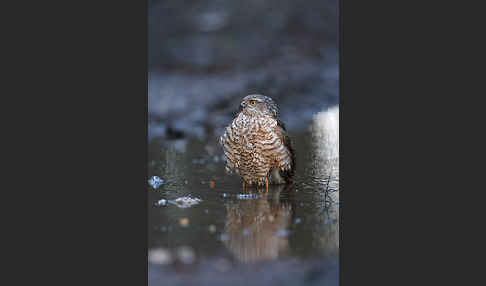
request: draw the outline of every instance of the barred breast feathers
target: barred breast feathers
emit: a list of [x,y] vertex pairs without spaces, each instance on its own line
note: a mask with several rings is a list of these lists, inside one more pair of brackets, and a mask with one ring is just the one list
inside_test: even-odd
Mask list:
[[[294,160],[289,138],[286,136],[285,127],[277,120],[271,117],[265,116],[247,116],[242,112],[229,124],[220,140],[227,160],[226,169],[229,172],[235,172],[240,173],[240,168],[243,168],[242,172],[264,178],[266,174],[271,168],[276,167],[283,171],[286,178],[292,175]],[[240,167],[239,163],[243,164]]]

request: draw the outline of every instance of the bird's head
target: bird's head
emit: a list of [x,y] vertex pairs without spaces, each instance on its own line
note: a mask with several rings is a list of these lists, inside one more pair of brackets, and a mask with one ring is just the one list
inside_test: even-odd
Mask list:
[[278,108],[275,102],[270,97],[262,95],[256,94],[252,94],[244,97],[240,105],[242,111],[249,115],[258,116],[267,115],[277,118],[278,116]]

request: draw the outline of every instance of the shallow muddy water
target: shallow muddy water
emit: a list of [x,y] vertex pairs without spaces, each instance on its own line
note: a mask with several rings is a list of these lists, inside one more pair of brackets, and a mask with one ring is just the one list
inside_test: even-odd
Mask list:
[[[269,263],[293,260],[302,261],[323,261],[333,266],[331,271],[337,278],[339,255],[339,176],[337,147],[329,144],[339,144],[328,139],[330,131],[323,135],[318,123],[305,132],[295,133],[290,132],[297,159],[297,166],[294,183],[290,185],[271,185],[267,193],[264,189],[248,188],[243,192],[239,176],[225,174],[223,154],[215,138],[203,141],[195,138],[174,140],[170,141],[154,139],[149,142],[149,177],[158,176],[164,181],[158,188],[147,185],[148,196],[149,222],[148,236],[149,258],[150,264],[178,265],[195,265],[216,259],[231,266],[232,268],[262,262]],[[190,206],[178,204],[174,201],[182,197],[188,197],[201,200]],[[153,253],[161,250],[163,255],[158,261]]]

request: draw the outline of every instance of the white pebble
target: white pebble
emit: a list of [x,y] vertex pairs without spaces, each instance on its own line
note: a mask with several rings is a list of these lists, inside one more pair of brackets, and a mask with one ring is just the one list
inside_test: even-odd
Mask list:
[[160,200],[155,203],[156,206],[165,206],[167,204],[167,200],[163,199]]
[[179,261],[185,264],[192,264],[195,260],[195,254],[192,248],[191,248],[187,246],[182,246],[177,250],[177,254]]
[[171,255],[169,251],[163,248],[156,248],[158,249],[153,249],[149,251],[148,255],[148,259],[150,263],[157,264],[167,264],[171,263],[172,259]]
[[150,180],[147,182],[155,189],[157,189],[162,183],[163,185],[163,181],[160,177],[156,176],[152,176]]

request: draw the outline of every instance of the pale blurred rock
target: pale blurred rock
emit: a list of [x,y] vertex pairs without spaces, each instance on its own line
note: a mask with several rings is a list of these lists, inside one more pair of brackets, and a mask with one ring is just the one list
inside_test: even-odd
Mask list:
[[150,249],[148,255],[148,259],[149,263],[158,264],[163,264],[161,265],[170,264],[172,261],[172,257],[170,253],[167,249],[161,248],[158,248],[154,249]]
[[182,246],[177,249],[177,257],[179,261],[185,264],[191,264],[195,262],[196,256],[193,249],[191,247],[187,246]]

